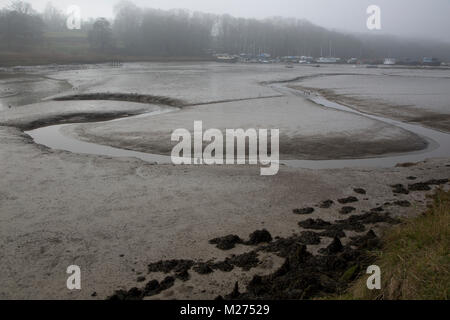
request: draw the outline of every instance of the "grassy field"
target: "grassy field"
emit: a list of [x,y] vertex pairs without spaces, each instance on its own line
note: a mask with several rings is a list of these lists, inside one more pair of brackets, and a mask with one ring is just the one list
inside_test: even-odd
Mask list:
[[389,230],[383,240],[384,246],[380,252],[375,252],[377,260],[374,264],[380,266],[382,274],[381,276],[382,286],[381,290],[368,290],[366,284],[367,276],[362,276],[344,295],[332,298],[343,299],[362,299],[366,300],[373,299],[398,300],[447,300],[450,296],[450,257],[449,253],[450,235],[450,192],[439,190],[432,198],[433,204],[424,214],[417,218],[406,221],[401,225]]

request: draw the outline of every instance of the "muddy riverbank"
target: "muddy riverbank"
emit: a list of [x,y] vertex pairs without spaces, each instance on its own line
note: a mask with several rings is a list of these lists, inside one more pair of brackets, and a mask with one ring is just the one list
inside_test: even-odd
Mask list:
[[[163,106],[117,101],[87,101],[48,101],[0,111],[0,144],[0,249],[1,253],[0,299],[104,299],[118,293],[138,295],[145,290],[149,299],[213,299],[219,297],[265,298],[260,292],[281,293],[269,283],[270,278],[285,284],[297,276],[290,271],[296,267],[321,269],[324,258],[343,262],[341,267],[318,280],[314,270],[305,274],[305,281],[316,281],[308,293],[299,281],[284,293],[296,298],[319,296],[323,288],[339,288],[341,272],[350,277],[355,276],[354,261],[363,267],[365,261],[346,259],[350,243],[363,246],[371,228],[378,238],[394,220],[419,214],[426,205],[426,196],[439,186],[449,189],[448,183],[441,183],[450,176],[450,157],[441,157],[410,165],[386,168],[355,168],[314,170],[281,166],[278,176],[261,177],[257,166],[178,166],[148,163],[135,158],[93,155],[54,150],[36,144],[20,130],[45,119],[62,121],[87,120],[91,117],[142,114],[159,111]],[[337,110],[331,111],[299,97],[272,97],[280,93],[258,84],[263,80],[295,78],[274,67],[246,67],[245,72],[234,66],[151,64],[134,66],[124,70],[69,70],[50,74],[56,79],[65,79],[80,93],[111,91],[173,97],[191,103],[243,99],[254,99],[184,108],[176,112],[99,124],[84,124],[67,127],[69,135],[84,139],[110,139],[108,144],[125,143],[132,149],[148,150],[158,138],[166,147],[165,134],[178,127],[190,128],[194,120],[204,119],[207,126],[220,128],[230,126],[279,126],[291,138],[297,134],[327,136],[338,134],[348,138],[348,149],[356,139],[405,141],[410,133]],[[82,274],[82,291],[70,291],[66,289],[67,267],[74,264],[80,266]],[[222,84],[239,78],[244,79],[226,89]],[[84,138],[76,132],[80,128],[93,136]],[[168,82],[178,77],[176,81],[168,88]],[[198,93],[191,91],[193,87],[201,88]],[[367,136],[360,134],[369,128]]]

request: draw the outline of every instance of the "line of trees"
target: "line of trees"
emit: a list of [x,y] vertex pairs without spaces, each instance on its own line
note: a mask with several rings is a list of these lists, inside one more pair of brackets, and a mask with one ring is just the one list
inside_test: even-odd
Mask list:
[[38,43],[42,38],[45,24],[43,20],[37,12],[33,10],[31,5],[27,3],[19,1],[16,1],[11,3],[8,7],[0,11],[0,38],[3,44],[4,43],[9,47],[22,43]]
[[274,56],[299,55],[313,55],[328,54],[331,48],[332,53],[343,56],[352,56],[352,52],[360,52],[360,41],[352,36],[336,32],[332,32],[303,20],[279,18],[275,18],[263,20],[236,18],[229,15],[216,15],[180,10],[165,11],[152,9],[142,9],[129,2],[123,2],[116,6],[113,28],[118,47],[123,51],[132,54],[175,55],[198,55],[205,54],[211,51],[234,54],[245,53],[253,54],[268,53]]
[[[214,52],[221,53],[238,54],[243,53],[256,55],[262,53],[268,53],[274,56],[334,56],[344,58],[352,57],[371,58],[395,57],[418,58],[422,56],[433,56],[450,61],[450,45],[433,42],[411,41],[385,36],[352,35],[328,30],[303,20],[296,19],[274,18],[262,20],[238,18],[227,15],[217,15],[181,10],[172,10],[166,11],[153,9],[141,8],[128,1],[124,1],[115,6],[115,18],[110,20],[103,18],[83,22],[83,31],[88,34],[88,39],[91,49],[113,54],[159,56],[207,56]],[[66,15],[49,3],[42,14],[35,12],[30,5],[21,1],[13,1],[11,5],[0,11],[0,41],[10,47],[19,44],[39,44],[45,32],[66,32]]]

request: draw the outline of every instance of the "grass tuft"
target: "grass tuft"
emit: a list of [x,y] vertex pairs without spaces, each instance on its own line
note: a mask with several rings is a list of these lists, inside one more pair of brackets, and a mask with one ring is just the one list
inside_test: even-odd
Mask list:
[[367,276],[363,276],[350,287],[345,294],[332,299],[350,299],[371,300],[375,299],[396,300],[448,300],[450,295],[450,257],[449,253],[450,233],[450,191],[438,190],[432,197],[432,204],[425,213],[416,218],[408,220],[403,224],[389,230],[382,240],[384,244],[381,251],[374,253],[377,257],[375,264],[381,267],[381,278],[382,286],[381,290],[368,290],[366,284]]

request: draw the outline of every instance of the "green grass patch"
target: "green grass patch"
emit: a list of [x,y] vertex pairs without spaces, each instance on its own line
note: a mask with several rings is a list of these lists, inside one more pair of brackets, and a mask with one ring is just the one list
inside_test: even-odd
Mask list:
[[401,225],[388,230],[383,238],[383,247],[381,251],[374,253],[377,258],[374,264],[381,267],[381,278],[382,285],[381,290],[368,290],[366,284],[368,276],[362,276],[342,295],[331,299],[355,299],[370,300],[375,299],[398,300],[447,300],[450,295],[450,257],[449,253],[450,235],[450,191],[438,190],[432,198],[432,205],[425,213],[416,218],[408,220]]

